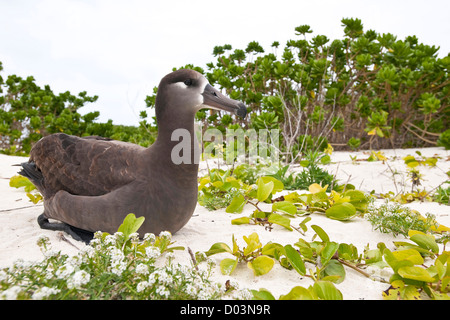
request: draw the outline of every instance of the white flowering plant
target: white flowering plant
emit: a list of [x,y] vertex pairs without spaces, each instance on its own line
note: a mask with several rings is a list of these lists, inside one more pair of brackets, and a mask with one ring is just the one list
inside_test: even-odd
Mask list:
[[76,255],[71,256],[52,250],[49,238],[41,235],[37,243],[45,258],[39,262],[16,261],[13,266],[0,270],[0,298],[5,299],[177,299],[219,299],[229,296],[241,299],[252,297],[248,290],[237,291],[235,287],[223,286],[210,280],[211,272],[214,266],[211,260],[188,265],[183,265],[175,262],[174,250],[185,249],[173,246],[171,234],[165,231],[156,236],[152,234],[145,234],[141,240],[137,232],[144,219],[129,214],[115,234],[96,232],[93,240]]

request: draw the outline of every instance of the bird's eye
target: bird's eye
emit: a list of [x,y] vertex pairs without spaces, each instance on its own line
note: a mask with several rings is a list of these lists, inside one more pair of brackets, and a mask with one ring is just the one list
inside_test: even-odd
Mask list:
[[188,79],[184,81],[184,84],[187,86],[191,86],[192,84],[192,79]]

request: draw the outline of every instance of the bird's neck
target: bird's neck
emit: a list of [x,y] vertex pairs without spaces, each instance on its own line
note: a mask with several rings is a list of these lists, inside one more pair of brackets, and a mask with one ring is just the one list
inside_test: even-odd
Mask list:
[[194,119],[195,113],[182,116],[179,115],[170,119],[159,119],[158,137],[152,146],[148,149],[161,165],[173,167],[176,171],[180,170],[185,171],[192,171],[197,175],[200,156],[200,150],[194,127]]

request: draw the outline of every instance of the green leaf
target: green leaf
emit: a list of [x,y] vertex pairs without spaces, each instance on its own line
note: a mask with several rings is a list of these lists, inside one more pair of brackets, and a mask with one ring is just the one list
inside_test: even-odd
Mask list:
[[330,163],[331,161],[331,159],[329,155],[327,155],[323,156],[320,160],[320,161],[322,165],[326,165]]
[[283,246],[277,243],[268,242],[262,249],[261,252],[262,255],[266,255],[274,258],[277,260],[279,260],[280,256],[285,253],[283,253]]
[[413,168],[417,167],[419,164],[419,163],[414,156],[409,155],[403,158],[403,159],[405,163],[408,167]]
[[250,222],[250,218],[248,217],[242,217],[240,218],[232,219],[231,222],[232,225],[236,225],[249,224]]
[[430,250],[434,253],[438,253],[439,252],[439,248],[433,236],[424,234],[420,234],[419,233],[412,235],[410,238],[410,240],[418,244],[419,246],[428,250]]
[[342,195],[345,196],[349,196],[350,198],[350,202],[358,211],[365,212],[367,209],[368,205],[368,201],[364,193],[358,190],[348,190]]
[[229,206],[227,207],[225,211],[228,213],[241,213],[243,209],[246,202],[245,197],[241,194],[240,194],[235,197],[232,200]]
[[295,215],[297,212],[297,207],[293,204],[290,202],[286,201],[283,201],[279,202],[275,202],[272,207],[273,212],[274,211],[278,211],[287,214],[291,215]]
[[378,249],[371,249],[373,250],[369,250],[366,252],[365,263],[367,264],[371,264],[376,263],[382,261],[382,255],[380,250]]
[[14,175],[16,176],[11,177],[9,183],[10,187],[21,188],[19,187],[24,187],[25,192],[29,192],[37,188],[31,183],[31,182],[29,179],[23,176],[18,175]]
[[279,180],[273,177],[269,176],[264,176],[259,178],[265,183],[272,182],[274,183],[273,191],[272,192],[274,193],[279,192],[284,190],[284,184]]
[[263,275],[267,273],[273,268],[274,264],[274,260],[272,258],[263,255],[256,258],[252,261],[248,263],[248,267],[253,270],[255,276],[258,276]]
[[319,226],[315,225],[311,225],[311,227],[321,239],[324,242],[329,242],[329,237],[325,231]]
[[301,221],[299,225],[301,229],[305,232],[307,231],[307,228],[306,223],[310,221],[311,219],[311,217],[307,217]]
[[125,218],[122,224],[119,226],[118,231],[123,233],[127,240],[130,235],[131,234],[137,232],[143,223],[145,219],[145,217],[141,217],[137,218],[136,217],[133,213],[129,213]]
[[251,290],[253,297],[256,300],[275,300],[275,298],[268,290],[261,288],[261,289],[257,291],[255,290]]
[[447,267],[445,267],[443,263],[441,261],[437,260],[436,259],[435,264],[436,269],[439,279],[443,280],[442,279],[444,278],[447,271]]
[[258,189],[257,190],[257,197],[258,201],[262,202],[266,200],[272,192],[274,188],[274,182],[272,181],[270,181],[266,183],[264,183],[263,179],[259,178],[257,182]]
[[247,243],[247,247],[245,248],[244,249],[244,256],[247,256],[254,251],[262,247],[262,245],[259,239],[258,233],[254,232],[249,237],[243,236],[245,242]]
[[413,266],[405,266],[400,268],[399,268],[397,272],[402,277],[408,279],[427,282],[433,282],[434,278],[430,276],[430,275],[427,270],[421,267]]
[[318,281],[314,283],[313,288],[319,298],[323,300],[342,300],[343,298],[342,293],[335,287],[333,283],[326,281]]
[[326,210],[326,216],[332,219],[339,220],[346,220],[350,219],[356,215],[356,209],[351,203],[347,202],[346,202],[344,203],[343,203],[332,206]]
[[290,226],[290,219],[288,218],[275,213],[273,213],[269,215],[268,220],[269,223],[274,223],[280,225],[289,230],[292,231],[292,229]]
[[300,286],[295,286],[297,287],[292,288],[290,292],[288,294],[280,296],[279,300],[314,300],[313,296],[309,290],[305,288]]
[[[349,261],[358,259],[358,257],[359,257],[357,248],[352,244],[341,243],[340,242],[338,251],[339,257],[345,260],[349,260]],[[381,260],[381,254],[378,249],[379,254],[380,253],[379,257]]]
[[220,263],[220,269],[223,275],[230,275],[235,269],[238,263],[238,259],[224,258]]
[[406,249],[404,250],[399,250],[392,252],[392,253],[396,259],[400,261],[405,260],[412,262],[415,265],[419,265],[424,263],[424,259],[423,258],[417,250],[411,249]]
[[301,275],[305,275],[306,273],[306,268],[302,259],[299,253],[290,245],[287,245],[283,248],[285,249],[286,257],[294,269]]
[[301,166],[304,167],[308,167],[310,163],[310,161],[308,160],[301,160],[300,163]]
[[221,243],[217,243],[213,244],[209,250],[204,253],[208,256],[219,253],[226,252],[232,253],[232,251],[227,244],[223,243],[219,242]]
[[335,242],[327,242],[324,248],[323,249],[320,253],[321,259],[322,257],[321,261],[323,265],[327,264],[339,248],[339,244]]
[[346,273],[344,268],[342,264],[337,260],[334,260],[334,259],[329,261],[325,267],[322,272],[322,277],[326,277],[330,282],[331,280],[329,279],[333,279],[335,280],[331,281],[338,284],[344,281]]

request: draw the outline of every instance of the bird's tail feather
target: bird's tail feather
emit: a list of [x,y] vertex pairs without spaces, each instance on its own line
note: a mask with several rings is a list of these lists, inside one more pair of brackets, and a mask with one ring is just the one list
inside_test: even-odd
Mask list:
[[22,168],[18,173],[23,176],[27,178],[40,190],[43,188],[43,184],[44,178],[41,171],[37,168],[35,163],[33,162],[24,162],[26,163],[22,163],[19,165],[23,167]]

